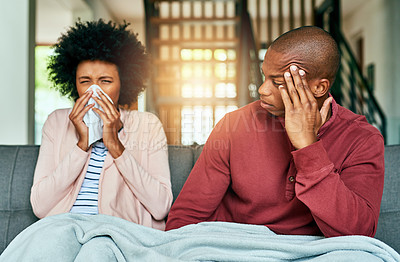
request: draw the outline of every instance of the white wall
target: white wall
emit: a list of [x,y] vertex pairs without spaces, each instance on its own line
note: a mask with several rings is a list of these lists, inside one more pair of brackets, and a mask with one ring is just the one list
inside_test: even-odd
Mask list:
[[114,18],[102,1],[96,0],[84,0],[89,6],[93,13],[93,19],[96,20],[100,19],[101,18],[105,20],[105,21],[110,20],[114,20]]
[[364,39],[364,68],[371,63],[375,64],[375,94],[378,101],[387,117],[387,144],[400,144],[400,139],[399,135],[400,131],[400,94],[400,44],[400,30],[398,29],[400,25],[400,20],[399,16],[400,10],[400,1],[396,0],[366,0],[356,10],[343,18],[342,28],[347,38],[351,44],[357,37],[362,36]]
[[[385,56],[386,60],[385,64],[387,69],[386,75],[391,81],[388,86],[390,90],[387,95],[389,98],[389,107],[386,112],[389,117],[389,122],[388,126],[390,134],[389,141],[390,144],[400,144],[400,73],[400,10],[400,1],[396,0],[388,0],[384,1],[389,3],[387,7],[388,13],[386,17],[387,22],[386,25],[389,31],[387,38],[389,48],[386,52]],[[384,90],[383,93],[387,93]]]
[[65,33],[68,29],[79,18],[82,20],[91,20],[93,17],[93,12],[83,0],[36,0],[37,4],[36,7],[36,44],[41,45],[53,45],[61,35],[61,33]]
[[30,2],[33,3],[36,1],[25,0],[13,1],[1,0],[0,5],[2,10],[0,18],[0,30],[1,34],[0,47],[0,73],[1,85],[0,106],[0,121],[1,125],[0,132],[0,144],[27,144],[32,142],[33,137],[31,131],[33,127],[29,127],[29,117],[31,105],[29,103],[29,83],[31,80],[29,74],[29,66],[31,51],[34,39],[30,38],[30,22],[32,26],[32,21],[29,21]]

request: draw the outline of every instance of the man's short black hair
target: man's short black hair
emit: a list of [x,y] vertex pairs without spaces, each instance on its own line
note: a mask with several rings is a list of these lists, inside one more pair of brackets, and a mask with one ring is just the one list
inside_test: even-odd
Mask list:
[[336,42],[330,34],[321,28],[314,26],[304,26],[289,31],[283,34],[273,41],[270,47],[274,51],[293,54],[302,58],[307,66],[307,70],[311,78],[325,78],[329,80],[331,87],[334,81],[340,65],[340,53]]
[[78,64],[83,61],[88,60],[92,61],[97,60],[113,63],[117,66],[121,82],[120,96],[118,103],[121,105],[130,105],[137,101],[138,94],[145,89],[144,83],[148,75],[148,57],[142,44],[137,38],[137,34],[133,33],[127,29],[129,23],[118,24],[111,22],[106,23],[101,19],[97,21],[83,22],[79,20],[74,26],[70,27],[68,31],[59,38],[57,43],[53,46],[55,54],[50,57],[48,67],[50,79],[61,93],[75,100],[79,98],[76,86],[76,72]]

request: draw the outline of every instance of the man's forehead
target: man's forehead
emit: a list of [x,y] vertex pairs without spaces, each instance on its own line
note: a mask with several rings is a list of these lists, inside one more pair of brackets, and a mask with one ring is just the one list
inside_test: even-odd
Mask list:
[[285,72],[289,70],[290,65],[295,65],[302,69],[304,69],[304,63],[301,58],[300,56],[293,52],[293,53],[288,52],[284,53],[277,52],[272,49],[269,49],[266,53],[262,66],[262,67],[264,74],[274,75],[277,74],[281,75]]

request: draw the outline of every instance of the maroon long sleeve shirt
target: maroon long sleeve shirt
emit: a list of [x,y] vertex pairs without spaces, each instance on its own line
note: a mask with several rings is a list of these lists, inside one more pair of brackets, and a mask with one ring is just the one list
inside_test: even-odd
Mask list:
[[357,115],[332,101],[332,117],[321,127],[317,142],[300,150],[294,150],[284,128],[284,120],[270,115],[260,105],[259,100],[240,109],[228,114],[217,124],[205,145],[201,154],[171,210],[168,216],[166,230],[204,221],[222,221],[263,225],[280,234],[320,235],[332,236],[357,234],[371,236],[375,234],[377,225],[384,180],[384,143],[380,132],[366,121],[365,117]]

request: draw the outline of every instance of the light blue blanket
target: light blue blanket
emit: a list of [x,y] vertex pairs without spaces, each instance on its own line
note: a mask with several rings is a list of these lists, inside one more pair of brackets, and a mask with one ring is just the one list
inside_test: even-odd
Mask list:
[[221,222],[206,222],[165,232],[135,224],[119,218],[103,215],[90,216],[73,214],[63,214],[42,219],[21,232],[10,244],[0,257],[0,261],[97,261],[224,261],[354,261],[400,261],[400,256],[391,248],[382,242],[372,238],[360,236],[351,236],[328,238],[309,236],[298,236],[276,235],[264,226],[260,226]]

